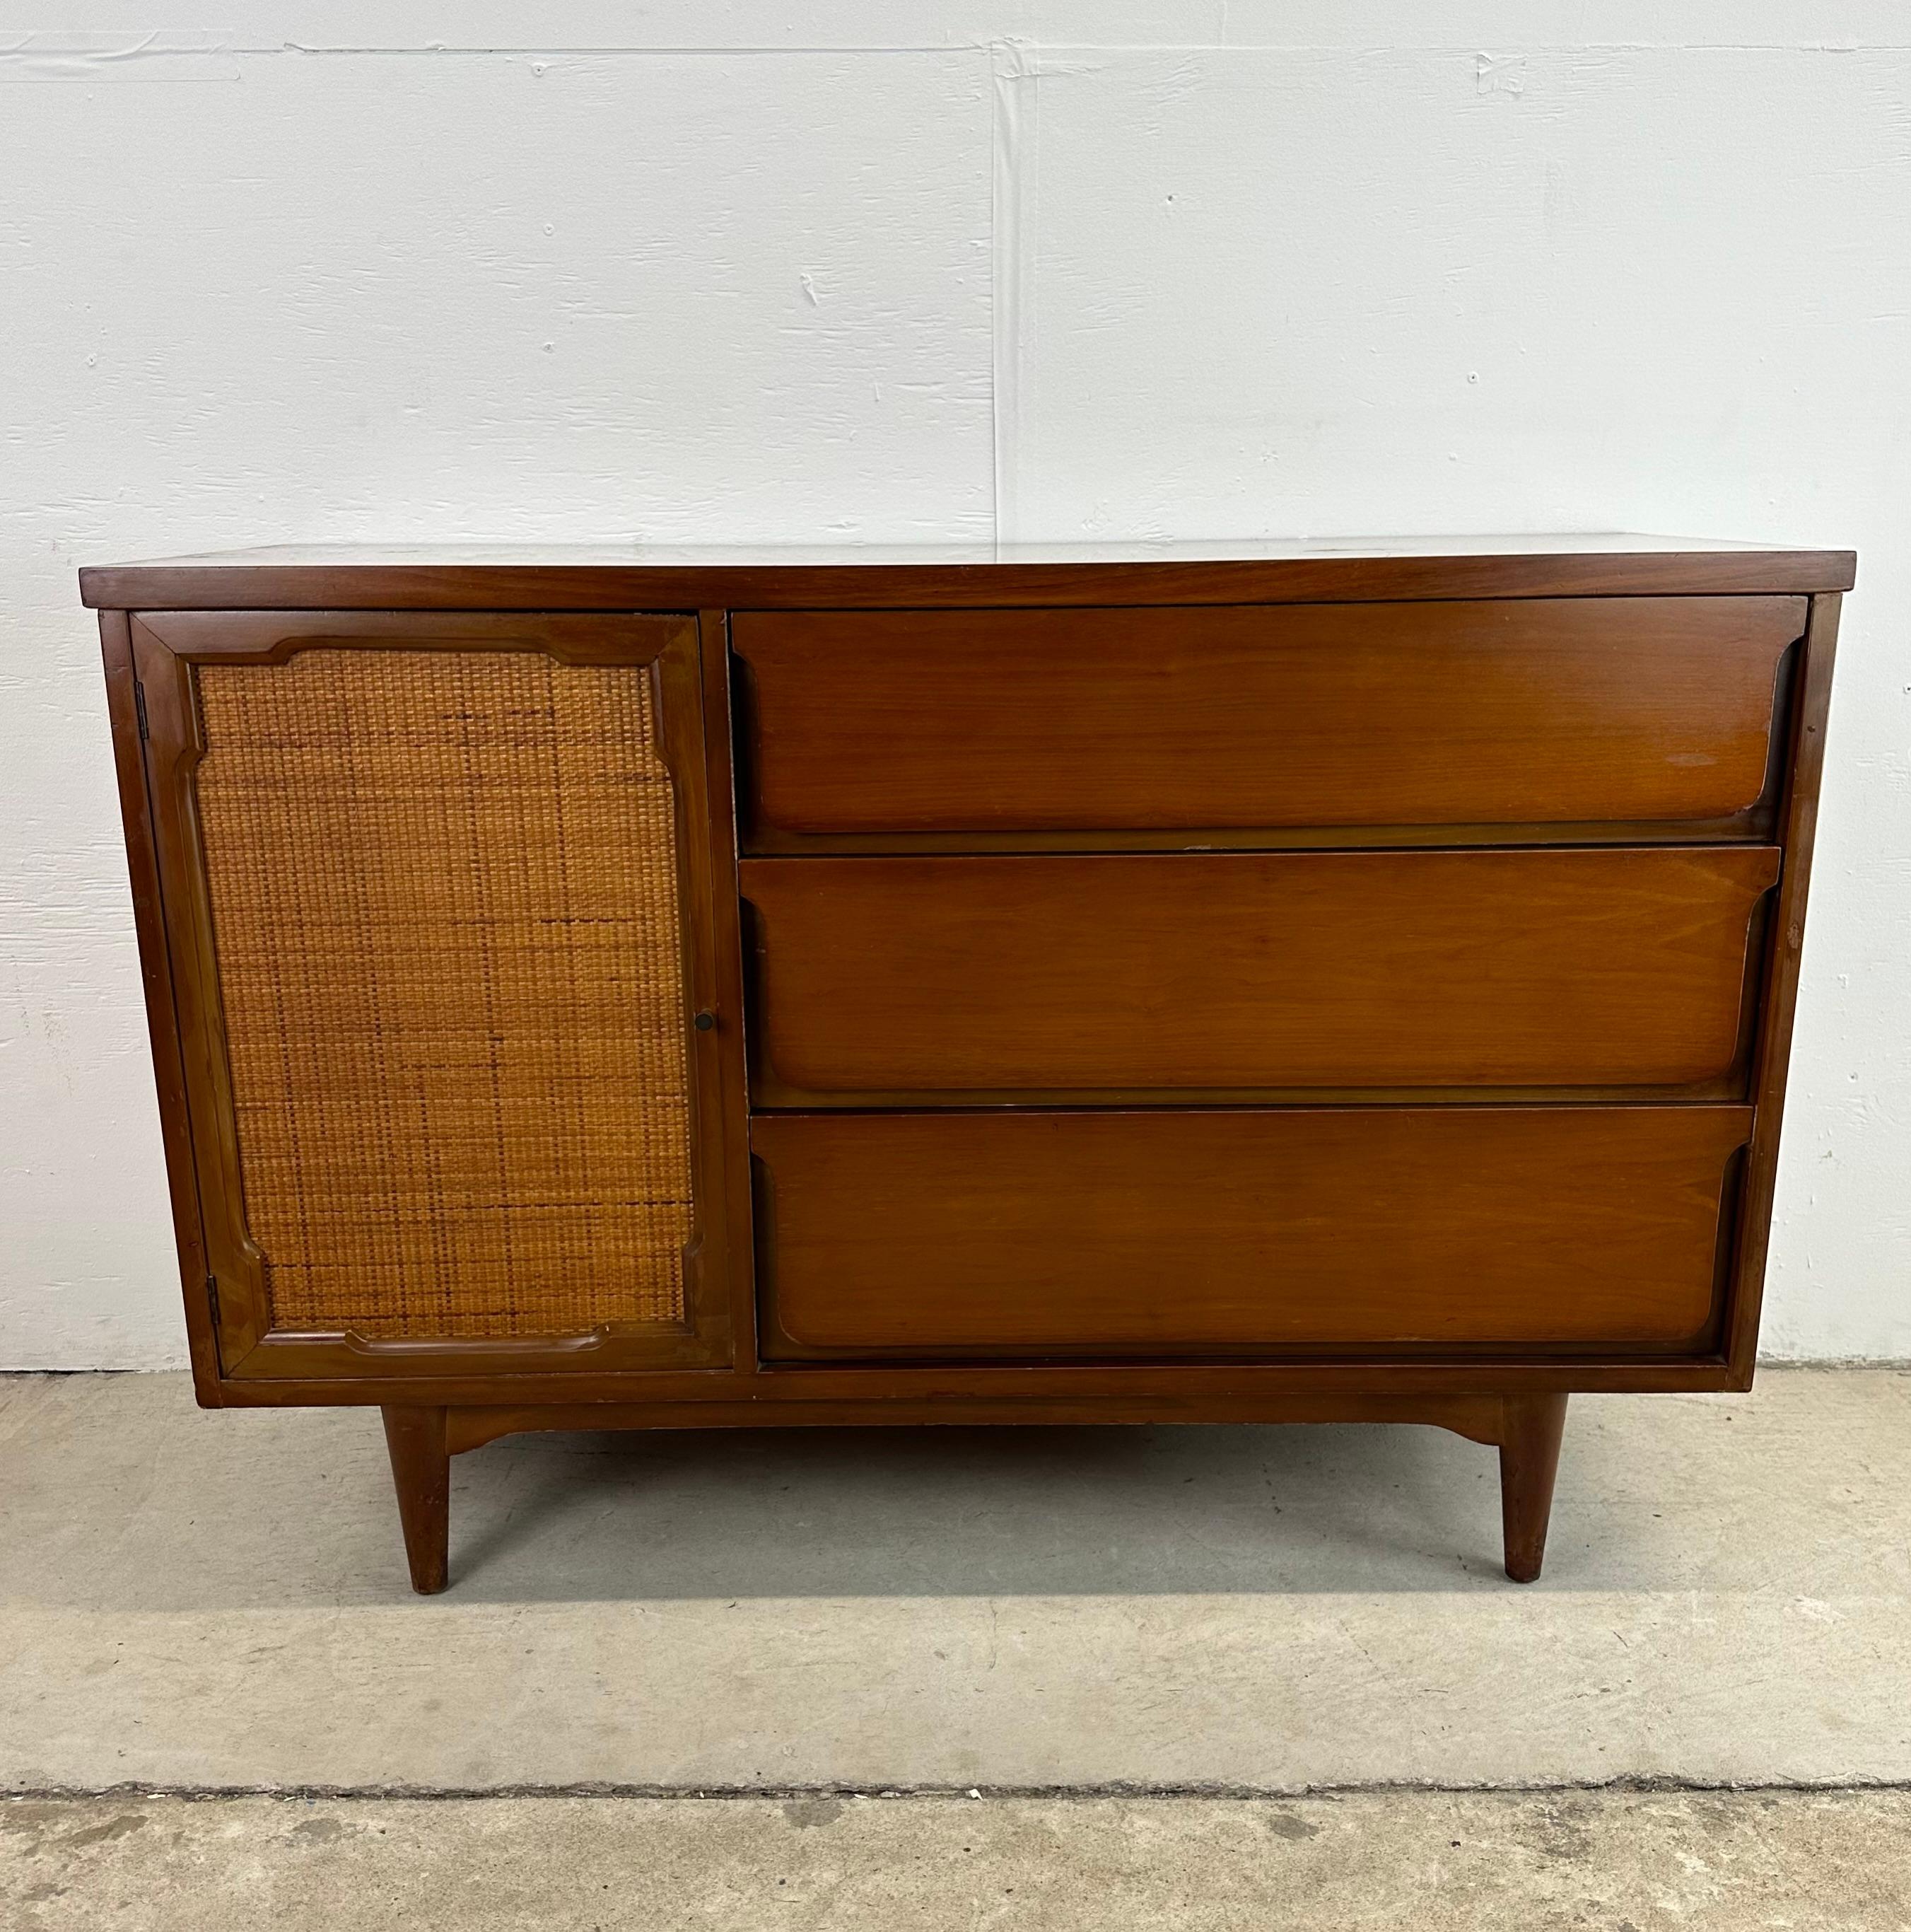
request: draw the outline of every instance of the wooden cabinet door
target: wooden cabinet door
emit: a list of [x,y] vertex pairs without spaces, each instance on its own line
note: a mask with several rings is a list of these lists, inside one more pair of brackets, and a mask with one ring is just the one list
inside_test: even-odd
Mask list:
[[713,827],[696,620],[677,616],[228,612],[133,615],[130,630],[209,1299],[222,1375],[244,1379],[523,1373],[720,1363],[732,1358],[732,1220],[745,1196],[738,1018],[721,963],[718,908],[733,901],[727,804]]

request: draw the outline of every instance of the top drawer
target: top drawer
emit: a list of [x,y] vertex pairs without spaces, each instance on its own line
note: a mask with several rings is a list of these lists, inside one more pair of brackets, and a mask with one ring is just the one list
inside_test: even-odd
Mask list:
[[1766,836],[1781,662],[1805,626],[1804,598],[1723,596],[1173,608],[738,612],[732,645],[744,664],[745,832],[751,850],[789,850],[814,839],[845,848],[897,835],[1004,835],[1173,831],[1298,832],[1308,830],[1522,828],[1528,836],[1594,836],[1661,826],[1676,837]]

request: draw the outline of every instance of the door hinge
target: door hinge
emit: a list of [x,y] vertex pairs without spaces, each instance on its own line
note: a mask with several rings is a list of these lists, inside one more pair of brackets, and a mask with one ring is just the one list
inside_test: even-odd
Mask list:
[[143,686],[136,679],[134,684],[134,692],[139,736],[143,742],[149,740],[149,730],[146,705]]
[[205,1291],[212,1327],[216,1335],[219,1328],[220,1316],[218,1284],[215,1276],[210,1274],[205,1278]]

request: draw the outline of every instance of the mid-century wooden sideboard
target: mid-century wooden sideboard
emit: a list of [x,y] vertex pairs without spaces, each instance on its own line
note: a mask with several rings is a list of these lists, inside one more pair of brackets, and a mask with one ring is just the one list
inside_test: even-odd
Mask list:
[[82,572],[98,610],[197,1393],[207,1406],[355,1402],[382,1409],[415,1587],[445,1583],[449,1456],[515,1430],[809,1424],[1394,1420],[1436,1424],[1499,1449],[1508,1574],[1538,1575],[1569,1392],[1745,1389],[1751,1378],[1838,609],[1852,555],[1648,539],[1544,538],[1457,543],[979,551],[247,552]]

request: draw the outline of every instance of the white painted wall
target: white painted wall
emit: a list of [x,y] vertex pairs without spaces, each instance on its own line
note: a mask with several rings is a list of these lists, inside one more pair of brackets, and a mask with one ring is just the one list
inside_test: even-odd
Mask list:
[[1847,606],[1766,1332],[1779,1356],[1911,1355],[1911,19],[1898,4],[1194,5],[554,5],[527,47],[523,8],[277,4],[249,5],[244,30],[145,36],[178,14],[43,4],[39,39],[0,43],[0,1365],[160,1366],[184,1354],[94,636],[72,580],[77,562],[283,540],[953,538],[1634,528],[1857,547],[1861,587]]

